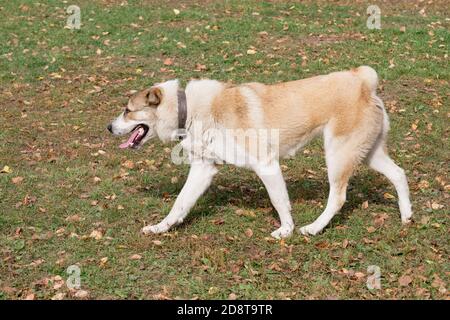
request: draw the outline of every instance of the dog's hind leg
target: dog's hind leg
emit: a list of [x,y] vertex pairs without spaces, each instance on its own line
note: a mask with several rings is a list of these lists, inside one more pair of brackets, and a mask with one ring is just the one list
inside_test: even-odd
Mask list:
[[146,226],[142,230],[143,234],[156,233],[162,233],[168,231],[173,226],[182,223],[187,214],[194,205],[198,199],[207,189],[210,186],[212,179],[217,172],[217,170],[213,163],[205,162],[200,162],[198,163],[192,163],[190,171],[187,180],[176,200],[169,214],[159,224]]
[[273,237],[278,239],[287,237],[291,235],[294,229],[294,223],[291,214],[291,207],[285,182],[278,162],[273,162],[270,164],[259,164],[252,167],[265,186],[274,207],[279,214],[281,225],[278,229],[271,233]]
[[326,207],[322,214],[311,224],[302,227],[298,230],[305,235],[315,235],[322,231],[325,227],[338,212],[346,201],[346,193],[348,182],[354,170],[361,158],[361,150],[358,146],[358,142],[348,137],[335,138],[326,127],[324,135],[325,148],[329,182],[330,186],[329,195]]
[[381,173],[387,177],[391,182],[394,186],[396,190],[398,195],[398,199],[402,222],[404,223],[408,223],[412,215],[411,205],[409,197],[409,190],[406,176],[403,169],[396,165],[392,160],[387,154],[384,147],[384,143],[381,144],[376,146],[376,147],[371,154],[368,159],[368,163],[371,168]]

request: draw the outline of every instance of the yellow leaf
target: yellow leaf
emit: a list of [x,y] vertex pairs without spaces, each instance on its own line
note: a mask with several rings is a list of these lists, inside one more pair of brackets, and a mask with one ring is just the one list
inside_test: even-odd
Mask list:
[[5,165],[1,171],[1,173],[11,173],[12,171],[12,170],[9,166]]
[[386,199],[395,199],[395,195],[394,197],[392,194],[385,192],[387,193],[384,193],[383,197]]
[[104,266],[108,261],[108,257],[104,257],[100,259],[100,266]]

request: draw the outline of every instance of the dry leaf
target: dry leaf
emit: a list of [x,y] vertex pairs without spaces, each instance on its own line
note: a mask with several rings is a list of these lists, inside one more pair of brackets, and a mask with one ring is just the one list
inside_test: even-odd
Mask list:
[[89,294],[87,291],[83,290],[78,290],[75,294],[74,296],[77,298],[84,299],[82,298],[86,298],[90,295]]
[[103,235],[101,231],[97,230],[93,230],[90,235],[89,237],[92,238],[96,239],[94,240],[98,240],[102,239]]
[[164,65],[169,66],[173,65],[173,59],[170,58],[166,58],[163,62]]
[[434,210],[438,210],[443,208],[444,206],[435,202],[432,202],[431,204],[431,208]]
[[130,160],[126,160],[123,164],[122,162],[122,166],[125,167],[129,169],[133,169],[135,165],[134,165],[133,161]]
[[24,179],[23,177],[19,176],[17,177],[15,177],[11,179],[12,183],[15,184],[20,184]]
[[372,233],[376,231],[376,228],[372,226],[366,228],[369,233]]
[[12,171],[12,169],[8,166],[6,164],[0,172],[1,173],[11,173]]
[[404,275],[402,276],[398,279],[400,286],[408,286],[412,281],[412,280],[411,276],[407,275]]
[[100,266],[103,267],[108,261],[108,257],[104,257],[100,259]]
[[130,259],[133,260],[139,260],[143,257],[141,255],[137,254],[132,254],[134,255],[130,256]]
[[386,192],[386,193],[383,194],[383,197],[386,199],[396,199],[394,198],[396,197],[391,194]]
[[65,293],[58,293],[54,295],[51,299],[52,300],[63,300],[66,295]]
[[158,240],[155,240],[151,242],[153,243],[153,244],[158,246],[162,245],[162,242]]
[[33,293],[31,293],[27,295],[24,299],[25,300],[35,300],[35,294]]
[[73,215],[66,217],[65,221],[70,222],[79,222],[81,219],[79,215],[78,214],[74,214],[76,215]]
[[346,239],[344,239],[342,243],[342,246],[344,249],[347,248],[347,247],[349,243],[350,242]]
[[249,228],[248,227],[245,231],[245,235],[249,238],[251,238],[253,235],[253,231]]
[[248,49],[247,52],[248,55],[253,55],[257,53],[257,51],[253,49]]
[[207,69],[206,65],[201,64],[197,63],[195,69],[197,71],[202,71],[207,70]]

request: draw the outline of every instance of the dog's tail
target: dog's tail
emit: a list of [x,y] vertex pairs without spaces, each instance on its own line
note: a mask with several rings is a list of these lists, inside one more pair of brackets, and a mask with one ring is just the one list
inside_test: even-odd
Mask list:
[[376,91],[378,83],[378,76],[376,71],[372,68],[368,66],[361,66],[356,69],[356,71],[357,75],[361,78],[368,88],[372,93]]
[[370,98],[374,106],[381,110],[383,115],[382,134],[384,138],[385,138],[389,129],[389,118],[387,113],[383,102],[379,96],[376,93],[378,82],[378,76],[376,71],[372,68],[368,66],[361,66],[356,69],[356,73],[363,82],[368,90],[370,91]]

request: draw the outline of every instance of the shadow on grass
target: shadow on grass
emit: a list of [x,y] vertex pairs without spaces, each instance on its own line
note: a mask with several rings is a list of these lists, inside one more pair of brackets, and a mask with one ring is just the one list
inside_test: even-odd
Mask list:
[[[254,210],[272,207],[268,194],[263,185],[254,173],[240,169],[228,175],[222,175],[215,178],[210,188],[198,201],[186,219],[184,224],[189,224],[198,217],[207,216],[213,217],[219,213],[223,212],[222,208],[231,206],[249,210]],[[344,224],[355,209],[361,208],[363,202],[367,200],[374,204],[381,204],[387,206],[392,206],[392,202],[385,200],[382,195],[390,184],[381,177],[371,172],[365,172],[356,174],[351,180],[347,192],[347,200],[340,212],[333,220],[336,224]],[[326,176],[314,179],[308,178],[291,180],[286,176],[286,182],[291,202],[316,200],[326,205],[329,188]],[[185,178],[181,182],[173,184],[169,177],[165,176],[145,189],[145,192],[156,198],[164,198],[169,194],[174,200],[182,188]],[[276,211],[272,209],[271,214],[278,219]]]

